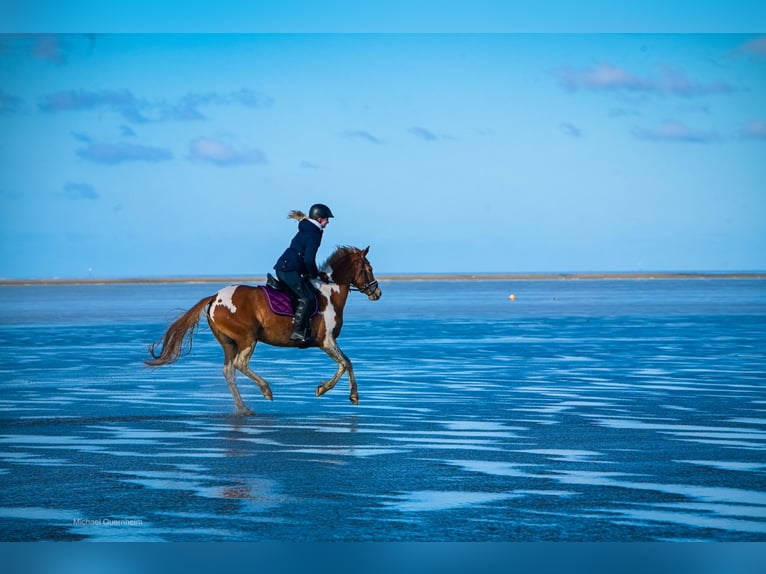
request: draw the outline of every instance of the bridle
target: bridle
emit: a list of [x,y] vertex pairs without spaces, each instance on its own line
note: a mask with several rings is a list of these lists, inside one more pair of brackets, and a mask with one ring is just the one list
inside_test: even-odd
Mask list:
[[366,268],[364,269],[365,279],[364,277],[365,284],[363,287],[359,287],[353,284],[349,284],[349,289],[353,291],[357,291],[365,295],[369,296],[374,293],[378,286],[378,281],[374,279],[371,272],[369,272]]

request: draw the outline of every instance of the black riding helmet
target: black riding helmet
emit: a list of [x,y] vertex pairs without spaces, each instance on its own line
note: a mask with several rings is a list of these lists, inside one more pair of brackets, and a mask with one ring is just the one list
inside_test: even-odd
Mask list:
[[309,218],[313,219],[324,218],[328,219],[334,217],[329,207],[323,204],[315,204],[310,207],[309,213]]

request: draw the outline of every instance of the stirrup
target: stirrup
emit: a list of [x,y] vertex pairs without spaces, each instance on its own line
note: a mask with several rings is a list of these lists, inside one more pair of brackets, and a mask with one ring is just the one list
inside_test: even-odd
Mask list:
[[306,330],[302,333],[297,331],[293,331],[290,336],[290,340],[298,342],[302,344],[307,345],[312,344],[316,342]]

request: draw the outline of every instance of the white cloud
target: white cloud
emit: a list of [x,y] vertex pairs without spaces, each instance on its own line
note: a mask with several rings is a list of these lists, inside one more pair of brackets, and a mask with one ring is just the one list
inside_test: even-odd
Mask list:
[[733,87],[724,81],[702,82],[689,78],[683,71],[669,67],[663,68],[658,77],[641,77],[624,69],[607,64],[603,64],[585,69],[578,69],[566,67],[554,70],[553,74],[557,77],[562,88],[573,92],[581,90],[588,91],[621,92],[648,93],[688,98],[712,94],[727,94],[735,91]]
[[614,90],[645,91],[651,89],[651,84],[623,69],[606,64],[602,64],[588,69],[560,68],[554,71],[554,75],[558,78],[561,86],[570,91],[585,90],[603,90],[607,91]]
[[200,137],[190,142],[189,148],[189,160],[211,163],[222,167],[240,165],[254,165],[267,163],[266,157],[262,151],[254,148],[238,149],[231,143],[218,138],[206,137]]

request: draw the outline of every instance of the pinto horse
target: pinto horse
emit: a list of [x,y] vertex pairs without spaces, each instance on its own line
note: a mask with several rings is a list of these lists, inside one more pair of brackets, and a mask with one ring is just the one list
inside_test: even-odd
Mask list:
[[352,363],[336,344],[343,324],[343,312],[350,290],[358,290],[374,301],[381,297],[381,292],[367,257],[369,246],[363,250],[352,247],[339,247],[321,267],[331,282],[316,282],[318,313],[310,320],[310,331],[314,342],[308,344],[291,341],[292,317],[275,314],[270,308],[263,286],[233,285],[222,289],[215,294],[204,298],[181,316],[169,327],[161,342],[161,350],[157,353],[158,341],[148,347],[152,358],[145,361],[146,366],[157,367],[175,362],[191,350],[194,331],[204,312],[212,332],[224,350],[224,364],[223,373],[235,403],[237,415],[255,415],[243,402],[236,384],[236,369],[257,383],[265,399],[272,400],[272,392],[267,381],[250,369],[249,362],[258,341],[281,347],[319,347],[339,365],[334,377],[316,387],[316,396],[320,396],[332,389],[344,373],[348,374],[350,386],[350,401],[358,405],[358,393]]

